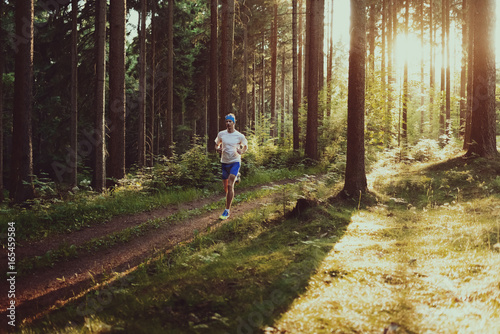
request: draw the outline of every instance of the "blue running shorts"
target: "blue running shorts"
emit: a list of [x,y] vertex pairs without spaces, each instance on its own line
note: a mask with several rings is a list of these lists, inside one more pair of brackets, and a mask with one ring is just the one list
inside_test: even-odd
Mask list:
[[235,162],[228,164],[222,163],[222,179],[224,180],[228,179],[230,174],[237,176],[240,168],[240,162]]

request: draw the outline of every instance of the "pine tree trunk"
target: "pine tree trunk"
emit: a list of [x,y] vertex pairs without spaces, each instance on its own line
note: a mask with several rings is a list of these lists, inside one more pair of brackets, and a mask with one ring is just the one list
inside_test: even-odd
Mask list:
[[153,167],[154,163],[154,150],[155,146],[154,135],[155,124],[156,106],[156,29],[155,8],[154,4],[152,8],[151,23],[151,63],[150,67],[151,71],[150,82],[150,107],[148,115],[149,121],[147,124],[147,137],[146,135],[147,144],[146,148],[147,162],[148,167]]
[[474,22],[474,55],[473,88],[473,100],[471,124],[471,136],[467,156],[471,156],[475,155],[487,158],[493,158],[498,156],[496,145],[496,127],[495,94],[496,71],[495,62],[495,43],[494,39],[495,23],[495,0],[475,0],[473,5],[475,15]]
[[10,197],[14,203],[21,203],[34,197],[33,178],[32,130],[31,118],[33,95],[32,91],[33,71],[33,34],[34,24],[33,17],[34,13],[32,0],[18,0],[15,5],[15,28],[17,36],[22,36],[23,41],[16,45],[15,65],[14,100],[12,140],[13,150],[11,164],[11,178],[10,176],[11,188]]
[[98,192],[102,192],[105,188],[106,173],[105,162],[105,88],[106,65],[105,63],[106,53],[106,2],[100,0],[96,0],[96,37],[96,66],[94,116],[94,126],[95,132],[94,136],[95,144],[94,169],[93,183],[94,189]]
[[166,135],[164,147],[167,157],[172,157],[173,153],[174,136],[173,113],[173,83],[174,77],[173,73],[174,69],[173,63],[174,51],[174,42],[173,44],[174,35],[173,26],[174,16],[175,0],[169,0],[168,5],[167,32],[167,71],[166,75],[167,79],[166,110],[166,117],[165,122],[166,130],[165,128]]
[[307,45],[307,58],[306,63],[308,71],[308,76],[306,74],[308,91],[307,94],[308,104],[305,152],[308,158],[312,160],[318,160],[318,131],[319,85],[319,67],[320,43],[319,38],[320,12],[321,8],[320,3],[321,0],[310,0],[309,12],[307,25],[309,29]]
[[433,4],[433,0],[430,0],[429,19],[429,29],[430,51],[430,58],[429,67],[430,65],[429,74],[429,86],[430,92],[429,96],[430,100],[429,106],[429,132],[431,136],[434,131],[434,125],[433,127],[434,119],[434,108],[435,86],[435,82],[434,49],[435,51],[434,44],[435,39],[434,36],[434,29],[433,10],[434,6]]
[[442,62],[441,71],[441,85],[440,94],[441,98],[440,105],[440,115],[439,119],[440,129],[440,136],[439,141],[444,145],[444,137],[446,133],[446,127],[445,123],[446,119],[446,60],[446,45],[447,41],[446,36],[446,14],[447,16],[446,7],[446,0],[442,0],[442,12],[441,22],[442,26],[441,33],[441,48],[442,46],[441,55]]
[[463,149],[467,151],[471,142],[471,125],[472,117],[473,95],[473,87],[474,55],[474,6],[472,2],[468,5],[468,17],[467,15],[468,23],[468,59],[467,82],[467,105],[465,127],[465,131]]
[[214,153],[215,149],[213,142],[217,136],[218,130],[218,120],[219,116],[218,107],[218,34],[218,0],[211,0],[210,4],[211,16],[210,58],[210,85],[209,114],[209,119],[207,145],[208,151]]
[[285,90],[286,72],[286,68],[285,64],[286,60],[286,50],[284,45],[283,47],[282,57],[281,72],[281,103],[280,134],[280,138],[283,142],[284,141],[285,131],[284,127],[285,123],[285,112],[286,108],[285,101]]
[[222,0],[222,24],[221,39],[222,37],[221,46],[221,79],[220,102],[221,115],[219,124],[220,128],[225,128],[225,121],[224,117],[228,114],[232,112],[232,91],[233,59],[234,24],[234,11],[235,7],[234,0]]
[[462,3],[462,53],[461,68],[460,91],[460,115],[459,134],[460,138],[464,139],[465,135],[465,126],[467,106],[466,99],[467,73],[467,40],[468,36],[467,21],[467,0],[463,0]]
[[351,38],[349,62],[348,105],[347,154],[345,177],[345,182],[343,190],[343,194],[348,197],[354,197],[356,198],[367,191],[367,183],[365,169],[364,126],[365,104],[365,75],[366,41],[366,9],[364,0],[351,0]]
[[[408,64],[408,54],[405,55],[404,66],[403,91],[402,112],[402,144],[405,149],[408,145],[408,133],[407,129],[408,121],[408,105],[409,101]],[[409,26],[409,0],[405,0],[405,35],[408,36]]]
[[244,69],[243,67],[244,74],[242,94],[243,92],[241,116],[239,123],[240,123],[239,128],[244,131],[247,127],[248,115],[248,94],[247,90],[248,84],[248,36],[248,16],[244,18],[245,22],[243,25],[244,32],[243,30],[244,37],[243,40],[244,45],[243,48],[243,63]]
[[78,33],[77,26],[78,0],[72,0],[72,37],[71,60],[71,115],[70,146],[71,154],[73,159],[71,169],[70,185],[73,187],[77,186],[78,166],[78,150],[77,146],[78,142],[78,106],[77,102],[78,84],[77,68],[78,64]]
[[293,73],[292,73],[293,107],[292,115],[293,123],[293,150],[298,152],[299,146],[299,131],[298,126],[299,108],[300,98],[298,88],[298,42],[297,21],[298,15],[297,0],[292,0],[293,11],[292,16],[292,69]]
[[446,126],[445,130],[446,138],[446,143],[448,143],[451,137],[451,84],[450,61],[450,9],[449,0],[443,0],[446,5],[445,13],[446,12],[445,20],[446,22]]
[[139,101],[138,105],[139,111],[139,120],[138,125],[139,129],[138,134],[138,165],[140,168],[146,166],[146,0],[141,0],[141,6],[139,38],[140,42],[139,59]]
[[[5,52],[3,48],[0,51],[0,203],[2,203],[4,199],[4,166],[3,162],[4,156],[4,141],[3,120],[4,116],[3,107],[3,77],[5,69]],[[0,0],[0,27],[3,26],[4,8],[4,2]],[[0,44],[6,43],[4,36],[0,36]]]
[[276,0],[273,6],[274,14],[274,18],[272,23],[271,46],[271,95],[270,118],[270,137],[275,139],[276,135],[277,126],[276,117],[276,107],[277,75],[277,46],[278,28],[277,30],[278,22],[278,6]]
[[126,116],[125,99],[125,31],[126,11],[125,0],[113,0],[110,4],[110,37],[109,48],[110,52],[109,57],[109,123],[107,126],[109,130],[109,177],[115,180],[123,179],[125,175],[125,120]]

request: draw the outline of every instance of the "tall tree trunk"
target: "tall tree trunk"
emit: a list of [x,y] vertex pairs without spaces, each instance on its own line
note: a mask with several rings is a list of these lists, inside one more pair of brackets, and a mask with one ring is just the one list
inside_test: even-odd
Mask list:
[[462,3],[462,51],[461,68],[460,91],[460,113],[459,134],[460,138],[464,139],[465,133],[465,126],[467,106],[466,99],[467,77],[467,40],[468,36],[467,19],[467,0],[463,0]]
[[[4,141],[3,120],[4,116],[3,107],[4,98],[3,93],[3,77],[5,69],[5,51],[3,47],[0,51],[0,204],[4,199],[4,166],[3,162],[4,156]],[[0,36],[0,44],[5,45],[5,39],[2,29],[3,25],[4,9],[4,1],[0,1],[0,32],[2,32]]]
[[157,22],[155,18],[155,5],[153,5],[151,11],[152,12],[151,17],[151,63],[150,67],[151,71],[150,82],[150,98],[149,121],[147,124],[147,134],[146,138],[147,142],[146,147],[147,163],[148,167],[153,167],[154,163],[154,132],[155,126],[156,104],[156,26]]
[[211,0],[210,4],[211,16],[210,58],[210,85],[209,116],[209,120],[207,144],[208,151],[213,153],[216,151],[212,141],[217,137],[219,120],[218,103],[218,0]]
[[[298,21],[297,41],[298,47],[297,63],[298,69],[297,76],[297,87],[299,99],[299,108],[302,103],[303,95],[304,94],[303,89],[303,74],[304,74],[303,55],[304,46],[303,39],[303,19],[304,15],[302,12],[303,5],[303,0],[298,0],[298,7],[297,11]],[[300,126],[298,126],[297,131],[297,135],[301,134],[300,133]]]
[[10,176],[11,187],[10,198],[16,203],[21,203],[34,197],[33,174],[32,133],[32,128],[31,119],[33,96],[32,90],[33,84],[33,45],[34,17],[33,0],[17,0],[15,6],[15,30],[17,36],[22,36],[22,42],[18,44],[15,57],[14,109],[13,116],[12,146],[13,148],[11,164],[11,178]]
[[498,156],[496,145],[496,123],[495,100],[495,81],[496,77],[495,56],[495,42],[494,38],[495,24],[495,0],[475,0],[473,6],[475,15],[474,22],[474,50],[473,93],[473,105],[471,123],[471,136],[467,156],[478,156],[488,158],[493,158]]
[[138,125],[139,129],[138,134],[138,165],[140,168],[146,166],[146,12],[146,0],[141,0],[141,6],[139,38],[140,43],[139,60],[139,99],[138,103],[139,113],[139,120]]
[[95,0],[97,9],[96,14],[96,66],[95,89],[94,116],[94,124],[95,134],[94,132],[95,145],[93,187],[98,192],[102,192],[105,188],[106,173],[105,162],[106,161],[105,154],[105,88],[106,64],[105,62],[106,54],[106,14],[107,8],[105,1]]
[[[319,70],[318,79],[318,91],[321,93],[324,87],[324,34],[325,36],[324,27],[324,20],[325,16],[324,14],[325,4],[325,0],[319,0],[319,7],[318,11],[319,15],[318,30],[319,48],[318,61],[318,72]],[[318,116],[321,120],[323,118],[323,114],[318,114]]]
[[307,81],[308,92],[307,93],[308,104],[306,138],[305,152],[308,158],[312,160],[318,160],[318,110],[319,105],[318,101],[319,87],[319,65],[320,45],[319,38],[320,12],[321,8],[320,3],[321,0],[310,0],[310,11],[307,18],[308,22],[307,25],[309,29],[308,35],[307,48],[308,62],[306,61],[308,70]]
[[283,45],[282,59],[281,70],[281,104],[280,133],[280,137],[283,142],[284,142],[285,131],[285,112],[286,108],[285,101],[285,94],[286,72],[286,68],[285,64],[286,60],[286,52],[285,45]]
[[[334,50],[333,41],[333,24],[330,24],[329,48],[328,56],[327,73],[327,86],[326,109],[326,118],[330,118],[332,109],[332,100],[333,80],[332,82],[333,75],[332,70],[333,72],[333,48]],[[334,0],[332,0],[331,3],[330,22],[334,22]]]
[[421,96],[420,107],[421,112],[420,119],[420,133],[421,137],[424,133],[425,115],[425,110],[424,106],[425,102],[424,89],[424,73],[425,75],[424,67],[425,69],[424,62],[424,43],[425,45],[424,38],[424,14],[425,0],[421,0],[420,7],[420,24],[421,32],[420,30],[421,47],[420,78],[420,92]]
[[445,130],[446,138],[446,143],[448,143],[450,139],[451,135],[451,89],[450,56],[450,9],[449,0],[443,0],[446,5],[445,13],[446,11],[445,21],[446,19],[446,126]]
[[[384,120],[387,114],[388,103],[387,102],[387,82],[386,78],[387,72],[387,30],[387,26],[388,14],[387,16],[388,8],[388,0],[383,0],[382,5],[382,11],[381,34],[381,68],[382,90],[384,98],[383,111]],[[383,145],[387,148],[387,143],[386,141],[387,137],[386,130],[386,126],[384,123],[384,130]]]
[[429,132],[431,136],[434,131],[434,125],[433,127],[434,119],[434,108],[435,86],[435,70],[434,59],[435,61],[434,52],[435,48],[434,47],[434,43],[435,39],[434,36],[435,32],[434,27],[433,12],[434,4],[433,0],[430,0],[429,19],[429,30],[430,58],[429,67],[430,65],[429,74],[429,88],[430,92],[429,96],[430,100],[429,106]]
[[110,3],[110,37],[109,48],[110,52],[109,59],[109,90],[110,94],[109,101],[109,122],[108,126],[109,130],[109,177],[118,180],[125,177],[125,120],[126,116],[125,99],[125,32],[126,10],[125,0],[115,0]]
[[221,115],[220,120],[220,128],[225,128],[225,124],[224,116],[232,112],[232,91],[233,59],[234,24],[234,15],[235,5],[234,0],[222,0],[222,24],[221,39],[222,37],[221,46],[221,79],[220,102]]
[[71,127],[70,136],[71,138],[70,143],[71,155],[73,159],[71,167],[71,172],[70,185],[73,187],[77,186],[78,166],[78,147],[77,149],[78,141],[78,106],[77,102],[78,82],[77,70],[78,64],[78,32],[77,28],[78,0],[72,0],[72,37],[71,60]]
[[[408,105],[409,101],[408,64],[408,49],[405,53],[404,66],[403,91],[402,112],[402,143],[405,149],[408,145],[408,133],[407,129],[408,119]],[[405,0],[405,36],[408,36],[409,28],[409,0]]]
[[257,112],[257,91],[256,86],[257,82],[256,67],[256,57],[255,52],[253,56],[252,67],[252,106],[250,116],[250,130],[255,131],[256,118]]
[[471,1],[468,6],[468,17],[467,15],[468,23],[468,59],[467,82],[467,107],[466,114],[465,131],[463,147],[464,150],[468,150],[469,146],[471,142],[471,121],[472,117],[473,97],[473,91],[474,51],[474,21],[475,17],[474,12],[474,5]]
[[243,32],[244,36],[243,41],[244,45],[243,48],[244,78],[243,88],[242,93],[243,93],[242,104],[242,109],[239,128],[243,130],[247,129],[248,113],[248,68],[249,64],[248,59],[248,24],[249,20],[247,15],[245,14],[244,22],[243,27]]
[[174,68],[173,64],[174,52],[174,42],[173,44],[174,35],[173,26],[174,16],[175,0],[169,0],[168,4],[167,23],[167,74],[166,72],[167,79],[166,110],[166,131],[165,145],[164,149],[166,150],[167,157],[172,157],[173,153],[174,137],[173,107],[174,90],[173,85],[174,76],[173,74]]
[[392,88],[394,80],[393,67],[394,33],[394,26],[393,22],[395,9],[394,8],[393,0],[388,0],[387,13],[388,18],[387,31],[387,99],[387,106],[384,117],[385,118],[384,127],[384,141],[385,147],[390,147],[392,139],[392,110],[394,103],[393,93]]
[[366,47],[366,9],[364,0],[351,0],[351,28],[349,66],[348,99],[347,154],[345,176],[345,182],[343,190],[343,194],[348,197],[358,197],[362,193],[367,192],[367,183],[365,167],[364,126],[365,104],[365,69]]
[[292,70],[293,71],[292,76],[293,103],[292,120],[293,118],[293,150],[298,152],[299,146],[299,131],[298,127],[299,109],[300,98],[298,88],[298,44],[297,19],[298,13],[297,4],[297,0],[292,0],[293,11],[292,16]]
[[265,104],[265,99],[266,81],[266,77],[265,56],[265,33],[263,30],[262,35],[262,41],[261,48],[262,46],[261,55],[261,65],[262,67],[261,72],[262,70],[261,79],[261,106],[258,119],[257,121],[260,126],[262,124],[260,124],[265,114],[266,105]]
[[276,135],[277,126],[276,117],[276,107],[277,75],[277,54],[278,24],[278,4],[275,0],[273,6],[274,14],[274,18],[272,24],[271,43],[271,90],[270,123],[270,137],[275,139]]
[[375,70],[375,49],[376,27],[376,14],[377,10],[375,6],[375,2],[370,0],[369,8],[368,31],[368,39],[369,51],[368,66],[370,74],[370,77],[374,78],[373,77]]
[[440,124],[440,139],[441,144],[445,144],[446,126],[446,70],[446,45],[447,41],[446,34],[446,15],[448,14],[446,11],[446,0],[442,0],[442,8],[441,15],[442,13],[441,22],[442,26],[441,33],[441,47],[442,45],[441,54],[442,63],[441,70],[441,84],[440,95],[441,99],[440,104],[440,118],[439,116]]

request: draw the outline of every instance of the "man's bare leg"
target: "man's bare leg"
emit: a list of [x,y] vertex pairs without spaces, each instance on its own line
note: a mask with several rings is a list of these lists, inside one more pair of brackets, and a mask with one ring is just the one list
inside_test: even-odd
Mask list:
[[230,174],[228,179],[225,181],[227,181],[226,200],[226,208],[228,211],[231,207],[232,202],[234,198],[234,185],[236,176],[232,174]]

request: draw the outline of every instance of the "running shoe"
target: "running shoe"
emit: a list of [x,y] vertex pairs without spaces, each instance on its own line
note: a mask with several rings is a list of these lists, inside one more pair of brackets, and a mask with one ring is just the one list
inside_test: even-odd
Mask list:
[[219,218],[219,219],[224,220],[228,219],[229,217],[229,210],[225,209],[223,213]]
[[238,173],[235,180],[235,184],[238,184],[240,182],[241,178],[241,173]]

